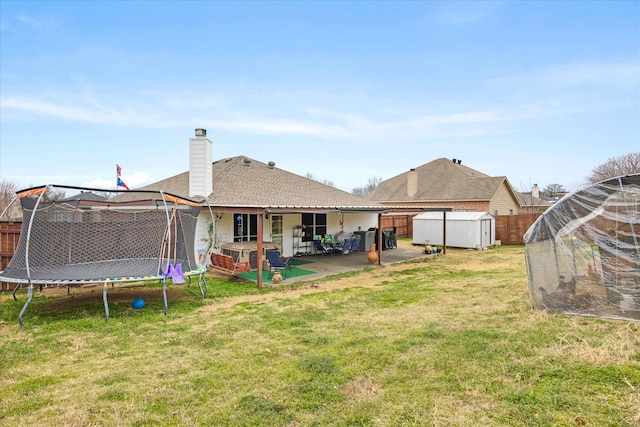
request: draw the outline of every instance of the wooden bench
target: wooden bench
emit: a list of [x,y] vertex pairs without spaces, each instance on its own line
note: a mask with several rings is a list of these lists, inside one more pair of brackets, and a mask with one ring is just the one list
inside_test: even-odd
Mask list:
[[211,253],[211,263],[213,267],[219,269],[228,273],[233,274],[250,271],[250,267],[248,261],[235,262],[231,256],[220,253],[215,253]]

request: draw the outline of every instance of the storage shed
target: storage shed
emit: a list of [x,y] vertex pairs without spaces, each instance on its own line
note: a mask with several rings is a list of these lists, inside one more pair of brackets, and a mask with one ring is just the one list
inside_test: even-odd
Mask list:
[[[492,246],[495,242],[495,218],[486,212],[446,212],[446,244],[449,247],[472,248]],[[443,212],[425,212],[413,217],[413,244],[420,244],[443,245],[443,232],[444,216]]]

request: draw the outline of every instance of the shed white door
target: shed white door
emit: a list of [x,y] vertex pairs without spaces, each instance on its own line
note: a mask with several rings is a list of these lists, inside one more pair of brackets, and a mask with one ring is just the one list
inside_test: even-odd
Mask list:
[[480,224],[481,234],[481,245],[482,247],[486,247],[491,246],[492,242],[491,229],[491,219],[483,219]]

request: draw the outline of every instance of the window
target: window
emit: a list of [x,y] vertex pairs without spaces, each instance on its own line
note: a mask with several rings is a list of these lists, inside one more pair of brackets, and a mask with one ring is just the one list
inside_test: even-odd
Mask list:
[[257,215],[241,214],[234,214],[234,242],[247,241],[257,241]]
[[320,235],[324,236],[327,232],[327,214],[322,214],[302,213],[302,225],[305,230],[305,234],[301,241],[312,241],[316,235]]
[[283,239],[283,215],[271,215],[271,241],[275,243],[282,243]]

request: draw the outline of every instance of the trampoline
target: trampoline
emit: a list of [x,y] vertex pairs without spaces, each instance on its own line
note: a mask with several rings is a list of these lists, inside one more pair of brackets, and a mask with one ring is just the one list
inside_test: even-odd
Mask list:
[[[109,190],[48,184],[19,191],[0,217],[0,220],[14,202],[20,201],[23,214],[23,226],[17,248],[10,262],[0,274],[0,281],[16,284],[13,294],[14,300],[21,286],[27,283],[27,299],[17,319],[23,326],[23,316],[32,299],[34,286],[57,285],[70,286],[102,282],[106,322],[109,317],[107,290],[110,284],[152,281],[161,281],[163,285],[164,313],[168,311],[167,284],[191,283],[192,278],[196,278],[201,300],[208,290],[205,278],[206,266],[197,264],[194,245],[197,220],[202,204],[191,200],[160,191],[125,190]],[[54,200],[52,195],[74,193],[71,197]]]

